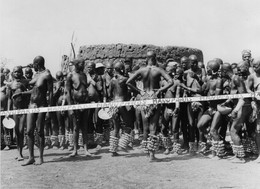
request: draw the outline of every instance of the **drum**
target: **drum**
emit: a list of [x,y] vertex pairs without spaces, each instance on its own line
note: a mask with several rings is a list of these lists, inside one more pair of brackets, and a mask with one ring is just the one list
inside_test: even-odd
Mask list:
[[8,128],[9,129],[13,129],[15,126],[15,121],[11,118],[4,118],[2,122],[4,127]]
[[107,120],[111,118],[113,116],[107,112],[109,112],[109,108],[103,108],[101,109],[100,109],[98,113],[98,117],[104,120]]
[[232,108],[225,106],[221,105],[217,105],[217,109],[222,115],[226,115],[230,113],[231,113],[232,109]]

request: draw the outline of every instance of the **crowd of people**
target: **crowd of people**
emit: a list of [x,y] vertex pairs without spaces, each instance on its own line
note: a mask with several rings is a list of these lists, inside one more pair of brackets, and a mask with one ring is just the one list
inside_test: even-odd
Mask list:
[[[83,109],[42,113],[32,113],[20,115],[11,115],[15,122],[15,138],[13,135],[13,131],[2,126],[1,131],[1,139],[4,150],[9,150],[14,138],[17,146],[18,154],[16,159],[20,161],[24,160],[22,150],[29,148],[29,159],[22,165],[43,164],[43,151],[52,148],[63,150],[67,149],[72,152],[69,157],[74,157],[78,155],[78,148],[83,147],[85,156],[91,156],[95,153],[100,153],[100,149],[108,143],[110,152],[113,157],[120,155],[119,149],[130,154],[136,139],[141,144],[138,148],[148,155],[150,162],[157,161],[155,154],[158,149],[163,149],[166,155],[173,153],[177,155],[186,154],[193,156],[197,154],[221,159],[231,155],[230,162],[244,163],[246,157],[253,157],[256,162],[260,162],[260,100],[256,94],[251,97],[242,97],[238,99],[214,100],[198,102],[178,102],[167,104],[155,104],[135,106],[110,107],[106,109],[101,108]],[[243,50],[242,59],[239,63],[228,63],[218,58],[208,61],[206,65],[198,60],[196,55],[185,56],[178,60],[170,58],[163,63],[157,61],[156,53],[148,50],[146,60],[134,65],[132,57],[106,64],[87,62],[83,59],[71,60],[67,71],[58,71],[54,79],[49,70],[45,68],[45,59],[41,56],[34,57],[33,64],[24,67],[20,66],[14,67],[11,73],[8,68],[1,68],[1,111],[37,108],[51,106],[58,106],[104,102],[142,101],[147,99],[210,96],[226,94],[260,93],[260,58],[252,59],[250,50]],[[38,147],[40,152],[39,161],[35,163],[34,152],[34,146]],[[109,111],[110,119],[102,119],[101,112]],[[227,140],[227,133],[231,135],[231,140]],[[94,152],[90,153],[89,148],[94,148]],[[6,114],[6,118],[12,117]],[[1,122],[5,117],[1,116]]]

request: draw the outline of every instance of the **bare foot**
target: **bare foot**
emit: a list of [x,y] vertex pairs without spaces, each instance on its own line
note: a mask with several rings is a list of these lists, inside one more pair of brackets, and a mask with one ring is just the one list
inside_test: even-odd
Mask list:
[[118,150],[124,151],[124,152],[128,153],[128,150],[126,148],[118,147]]
[[112,157],[121,156],[116,152],[112,152]]
[[48,146],[45,146],[44,150],[46,150],[50,149],[50,146],[46,145]]
[[74,157],[78,155],[77,152],[78,151],[74,151],[73,153],[68,156],[70,157]]
[[44,163],[43,159],[41,158],[40,157],[38,161],[33,164],[35,165],[40,165]]
[[192,156],[196,156],[197,155],[195,151],[189,151],[189,155]]
[[215,155],[215,156],[211,154],[212,155],[207,156],[211,159],[216,160],[221,160],[223,158],[219,158],[221,157]]
[[56,146],[51,147],[55,150],[57,150],[59,148]]
[[23,156],[18,156],[20,157],[16,157],[15,160],[19,161],[23,161],[24,160]]
[[6,151],[10,150],[10,148],[11,147],[7,146],[3,149]]
[[84,156],[87,157],[92,157],[92,155],[89,151],[85,151],[85,152]]
[[256,163],[260,163],[260,154],[257,159],[252,162]]
[[238,158],[237,157],[233,158],[232,160],[229,160],[233,163],[245,163],[246,162],[244,158]]
[[60,150],[64,150],[65,148],[65,146],[62,146],[58,149]]
[[155,157],[150,157],[149,162],[151,163],[156,162],[160,162],[160,159],[159,159]]
[[30,159],[24,164],[21,165],[24,166],[31,165],[35,163],[35,159]]
[[166,149],[164,152],[165,155],[168,155],[170,153],[169,149]]
[[69,146],[68,149],[68,151],[73,151],[74,149],[74,147],[73,146]]

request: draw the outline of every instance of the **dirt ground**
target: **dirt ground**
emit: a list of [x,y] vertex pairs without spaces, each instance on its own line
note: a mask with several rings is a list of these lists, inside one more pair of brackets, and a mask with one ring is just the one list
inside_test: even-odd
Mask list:
[[[236,164],[232,163],[227,159],[218,160],[212,159],[198,155],[192,157],[187,154],[181,155],[165,155],[158,151],[156,155],[161,161],[157,162],[149,163],[148,158],[136,147],[128,153],[119,151],[122,156],[112,157],[108,151],[108,147],[104,147],[99,154],[89,157],[83,157],[83,150],[79,150],[79,156],[73,158],[67,156],[71,153],[67,150],[55,150],[53,149],[45,150],[44,155],[45,163],[40,166],[32,165],[25,167],[21,166],[22,162],[15,161],[16,149],[5,151],[1,151],[1,188],[30,188],[34,189],[43,188],[107,188],[113,189],[120,188],[147,188],[151,189],[156,188],[223,188],[260,188],[260,164],[256,164],[252,160],[248,159],[246,164]],[[28,150],[24,150],[24,155],[28,157]],[[35,149],[36,158],[38,158],[38,149]]]

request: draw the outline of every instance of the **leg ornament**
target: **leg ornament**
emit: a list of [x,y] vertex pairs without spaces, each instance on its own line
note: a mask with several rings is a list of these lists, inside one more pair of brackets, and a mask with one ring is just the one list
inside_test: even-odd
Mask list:
[[50,148],[51,144],[51,137],[49,136],[45,136],[45,148],[44,149],[46,150]]
[[110,141],[109,139],[110,146],[109,147],[109,151],[113,153],[116,152],[117,152],[118,145],[119,139],[117,138],[118,137],[110,136]]
[[158,149],[159,145],[159,137],[154,135],[150,135],[147,142],[147,147],[148,151],[154,152]]

